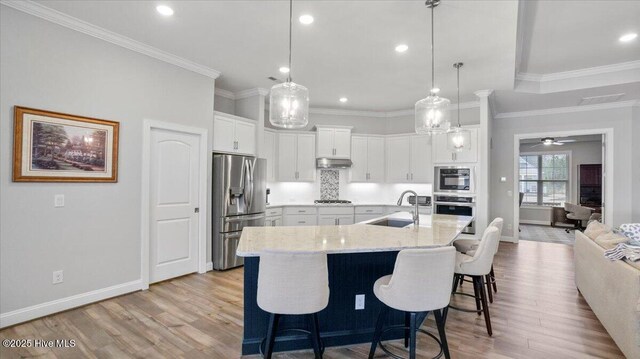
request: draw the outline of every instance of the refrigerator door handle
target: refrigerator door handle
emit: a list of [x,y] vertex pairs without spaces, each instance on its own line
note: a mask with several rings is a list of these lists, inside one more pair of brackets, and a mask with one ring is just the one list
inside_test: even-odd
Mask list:
[[258,215],[246,216],[246,215],[229,218],[224,219],[225,224],[226,223],[233,223],[247,221],[255,220],[260,219],[265,217],[265,215],[263,214],[256,214]]
[[250,212],[252,202],[254,193],[254,188],[253,173],[251,160],[246,159],[244,164],[246,167],[244,174],[246,176],[246,180],[244,182],[245,189],[244,194],[245,192],[244,199],[247,212]]

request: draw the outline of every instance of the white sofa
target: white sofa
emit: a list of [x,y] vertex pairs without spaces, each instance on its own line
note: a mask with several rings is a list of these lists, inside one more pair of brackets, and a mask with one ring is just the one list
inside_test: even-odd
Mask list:
[[604,257],[604,248],[580,231],[576,231],[574,252],[575,262],[575,281],[578,289],[605,328],[625,355],[629,358],[640,358],[640,263],[632,265],[620,260],[612,261]]

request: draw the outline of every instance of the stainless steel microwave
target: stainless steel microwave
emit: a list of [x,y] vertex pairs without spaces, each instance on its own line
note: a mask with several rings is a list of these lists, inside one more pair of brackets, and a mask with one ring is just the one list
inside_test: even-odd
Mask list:
[[475,193],[475,168],[467,166],[441,166],[439,167],[435,167],[435,192],[471,193]]

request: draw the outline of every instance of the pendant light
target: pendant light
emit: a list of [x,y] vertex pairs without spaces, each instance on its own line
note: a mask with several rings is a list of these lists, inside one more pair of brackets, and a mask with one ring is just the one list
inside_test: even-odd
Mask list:
[[460,69],[463,65],[463,62],[453,63],[453,67],[457,69],[457,120],[458,124],[450,131],[449,136],[449,140],[448,142],[453,150],[459,153],[469,147],[469,140],[470,138],[469,131],[462,128],[460,121]]
[[440,90],[435,87],[435,65],[434,60],[435,56],[434,39],[434,8],[439,5],[440,0],[426,0],[426,6],[431,9],[431,87],[429,95],[425,98],[415,103],[415,131],[419,134],[428,134],[443,133],[448,131],[450,126],[449,119],[449,108],[450,102],[448,99],[439,97],[436,93]]
[[289,70],[286,82],[274,85],[271,89],[270,93],[269,112],[269,119],[272,126],[289,129],[302,128],[308,125],[309,100],[308,89],[301,85],[294,83],[291,78],[292,67],[291,64],[292,42],[292,0],[290,0],[289,23]]

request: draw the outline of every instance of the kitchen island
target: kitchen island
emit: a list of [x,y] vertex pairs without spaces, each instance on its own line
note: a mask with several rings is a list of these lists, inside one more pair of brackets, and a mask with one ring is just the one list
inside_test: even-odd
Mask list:
[[[245,257],[244,280],[244,333],[242,349],[243,355],[258,353],[260,344],[266,333],[269,315],[256,305],[259,258],[261,252],[267,250],[294,252],[327,252],[328,260],[330,297],[328,306],[319,315],[321,337],[327,347],[368,342],[372,339],[375,323],[381,305],[373,293],[373,284],[378,278],[392,273],[398,251],[413,248],[430,248],[450,245],[467,225],[472,221],[472,217],[441,215],[420,215],[420,225],[414,227],[410,213],[402,212],[353,225],[337,226],[274,227],[249,227],[244,229],[237,250],[237,255]],[[278,336],[274,351],[281,351],[312,348],[306,335],[293,332],[286,332]],[[307,324],[302,316],[285,316],[280,323],[280,330],[291,328],[306,328]],[[402,313],[392,311],[387,324],[404,324],[404,318]],[[355,296],[365,294],[365,309],[355,310]],[[386,334],[384,339],[403,338],[403,330]]]

